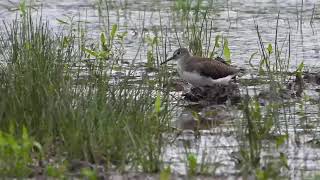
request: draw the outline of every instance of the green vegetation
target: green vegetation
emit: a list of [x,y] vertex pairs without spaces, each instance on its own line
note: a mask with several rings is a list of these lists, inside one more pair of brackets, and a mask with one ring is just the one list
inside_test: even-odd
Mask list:
[[[192,15],[184,15],[177,21],[181,21],[181,25],[185,31],[182,37],[182,43],[187,45],[191,53],[195,55],[200,56],[211,58],[223,57],[227,64],[231,64],[231,54],[227,38],[220,34],[214,34],[214,29],[215,29],[213,21],[209,19],[210,14],[209,9],[209,5],[206,10],[194,9],[190,10],[192,13]],[[179,38],[178,40],[181,47]],[[211,40],[214,38],[214,41]]]
[[195,155],[194,154],[190,154],[187,156],[188,166],[188,172],[190,176],[192,176],[196,175],[197,169],[197,159]]
[[[275,135],[275,132],[273,132],[274,124],[278,117],[277,113],[280,109],[280,106],[275,103],[271,103],[264,107],[261,107],[258,101],[254,99],[250,100],[248,98],[244,100],[242,105],[244,114],[244,126],[242,144],[240,150],[240,158],[239,162],[241,167],[242,175],[246,178],[251,175],[256,175],[256,178],[261,179],[267,179],[281,177],[281,172],[282,168],[288,169],[287,158],[282,152],[279,152],[278,160],[270,160],[265,164],[261,162],[261,153],[263,149],[266,144],[262,144],[267,140],[270,140],[270,142],[274,143],[277,149],[287,141],[288,135]],[[263,114],[262,110],[266,111]]]
[[[1,68],[0,78],[1,82],[0,93],[0,102],[1,130],[5,131],[10,128],[13,123],[17,130],[2,135],[3,143],[9,143],[10,147],[4,147],[2,160],[6,162],[13,156],[17,162],[12,161],[13,165],[8,169],[4,169],[2,174],[13,175],[18,169],[22,176],[28,175],[29,169],[27,165],[31,163],[30,152],[33,143],[29,140],[27,132],[43,146],[44,157],[57,159],[65,157],[69,160],[78,159],[98,164],[102,163],[107,168],[115,167],[122,172],[129,167],[133,169],[141,169],[146,172],[159,172],[162,150],[166,142],[162,134],[168,130],[170,114],[168,107],[168,95],[157,91],[157,87],[150,83],[149,77],[143,78],[140,84],[132,84],[129,77],[119,80],[112,80],[114,70],[121,66],[117,63],[119,56],[113,48],[113,40],[122,41],[125,34],[117,32],[117,26],[113,26],[110,35],[101,34],[99,49],[94,48],[88,49],[83,38],[77,41],[78,37],[72,32],[66,35],[50,32],[48,24],[43,24],[40,19],[34,21],[27,13],[23,18],[5,26],[5,32],[1,37],[1,47],[7,47],[1,49],[0,54],[6,65]],[[53,166],[47,166],[47,175],[54,177],[60,177],[59,172],[64,172]],[[90,179],[94,176],[89,170],[84,170],[82,174]],[[84,65],[86,74],[85,78],[80,77]],[[22,140],[15,140],[15,137],[19,138],[19,134],[22,134]],[[82,60],[93,57],[94,59]],[[52,151],[55,157],[51,157]],[[77,46],[80,41],[81,46]]]
[[[247,178],[252,175],[259,179],[272,179],[283,178],[283,175],[289,170],[288,157],[280,148],[288,143],[289,133],[289,124],[288,119],[280,120],[285,117],[291,115],[286,113],[290,106],[300,100],[292,99],[290,97],[299,97],[304,96],[303,92],[303,84],[302,73],[304,65],[302,61],[294,73],[289,73],[290,61],[290,34],[288,40],[284,41],[280,50],[276,33],[274,46],[269,43],[266,48],[257,24],[256,29],[260,47],[260,59],[258,72],[262,78],[260,81],[267,85],[265,92],[255,93],[255,97],[250,97],[247,86],[246,89],[246,95],[242,102],[241,107],[243,114],[243,119],[240,131],[241,137],[240,153],[238,161],[243,178]],[[263,160],[261,153],[269,146],[273,147],[273,154],[275,157]],[[292,93],[292,89],[288,88],[288,83],[295,87]],[[281,121],[285,121],[284,125],[280,124]],[[261,101],[265,101],[264,105],[261,105]],[[257,54],[255,52],[251,57]],[[288,51],[284,50],[289,47]]]
[[0,176],[5,177],[26,177],[31,174],[32,170],[29,166],[33,162],[32,156],[36,159],[41,160],[42,148],[40,144],[30,138],[26,128],[23,126],[21,134],[17,137],[13,136],[16,132],[13,126],[10,126],[9,132],[4,132],[0,131]]
[[163,169],[160,173],[160,178],[158,179],[163,180],[170,180],[171,174],[171,168],[169,167],[167,167]]

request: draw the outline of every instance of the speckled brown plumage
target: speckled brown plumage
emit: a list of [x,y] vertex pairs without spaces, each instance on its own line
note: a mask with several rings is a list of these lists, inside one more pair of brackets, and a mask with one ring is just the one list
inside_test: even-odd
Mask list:
[[225,77],[229,75],[233,75],[239,72],[239,70],[231,66],[214,59],[204,58],[194,56],[190,56],[189,58],[185,60],[184,69],[189,72],[199,72],[200,75],[210,77],[213,79],[217,79]]

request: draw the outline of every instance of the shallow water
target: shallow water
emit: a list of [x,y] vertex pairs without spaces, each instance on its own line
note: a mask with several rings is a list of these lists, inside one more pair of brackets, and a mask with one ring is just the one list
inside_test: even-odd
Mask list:
[[[313,65],[309,67],[319,66],[317,60],[319,56],[319,15],[317,11],[316,1],[303,1],[303,7],[301,1],[294,0],[286,1],[273,1],[263,0],[259,1],[253,0],[244,2],[235,0],[226,2],[222,0],[220,1],[214,1],[214,10],[215,15],[209,18],[214,22],[215,31],[214,35],[219,34],[228,38],[234,64],[242,66],[248,65],[248,60],[253,53],[259,50],[257,43],[258,39],[256,34],[255,25],[255,21],[259,26],[263,40],[273,44],[275,37],[275,30],[278,12],[280,12],[278,35],[279,42],[285,41],[290,31],[291,39],[292,65],[296,65],[303,60],[307,64]],[[175,4],[170,1],[147,1],[139,2],[127,0],[128,1],[116,1],[113,3],[114,7],[109,9],[110,17],[110,24],[118,23],[121,31],[129,31],[129,35],[126,41],[126,56],[129,60],[138,50],[137,48],[140,42],[139,36],[142,28],[149,31],[148,33],[152,34],[152,29],[162,27],[171,28],[175,25],[179,25],[179,22],[171,18],[174,13],[171,9]],[[94,0],[83,0],[77,1],[67,0],[61,1],[46,0],[42,1],[35,1],[35,7],[41,7],[38,13],[42,13],[45,20],[49,20],[52,28],[58,28],[58,19],[67,21],[72,18],[74,22],[78,21],[79,15],[81,20],[86,21],[89,34],[89,37],[98,35],[101,31],[98,12],[95,8],[99,4]],[[7,20],[16,16],[16,10],[19,1],[10,0],[0,2],[0,19]],[[173,33],[172,35],[169,30],[170,44],[169,53],[175,50],[177,43]],[[146,51],[141,48],[141,52]]]
[[[275,40],[277,17],[279,13],[278,41],[282,46],[282,42],[288,42],[289,32],[291,37],[291,68],[292,72],[300,62],[304,61],[307,70],[317,72],[320,65],[318,61],[320,47],[319,26],[320,18],[319,7],[315,0],[298,1],[294,0],[252,0],[248,1],[232,0],[228,1],[216,0],[212,11],[213,15],[209,17],[214,23],[215,35],[220,34],[228,39],[231,52],[232,64],[248,69],[254,76],[258,70],[251,70],[258,66],[260,57],[256,56],[252,61],[253,67],[250,66],[248,60],[252,54],[259,51],[258,38],[255,27],[255,23],[259,25],[260,32],[264,41],[273,44]],[[146,62],[147,45],[141,43],[141,31],[151,36],[161,28],[168,28],[168,51],[170,55],[178,46],[174,31],[171,27],[177,26],[178,34],[181,34],[180,24],[179,20],[172,18],[175,12],[171,9],[174,5],[174,1],[158,1],[146,0],[142,1],[129,0],[125,1],[113,1],[113,6],[109,10],[111,24],[118,24],[121,31],[128,31],[128,36],[125,41],[125,59],[129,61],[137,55],[137,64]],[[219,176],[233,175],[238,172],[235,167],[235,163],[230,154],[239,151],[239,142],[237,138],[237,131],[234,126],[240,118],[236,109],[229,112],[231,118],[207,130],[201,131],[200,138],[196,138],[192,131],[186,131],[179,136],[174,143],[165,149],[164,161],[172,167],[173,171],[179,174],[186,174],[186,154],[185,145],[189,144],[188,151],[196,154],[199,160],[203,157],[212,164],[217,166],[215,173]],[[303,123],[298,115],[290,115],[286,114],[289,124],[288,130],[290,135],[288,143],[281,147],[281,151],[288,155],[289,177],[296,178],[320,171],[320,150],[304,143],[314,139],[313,135],[319,135],[319,120],[318,116],[319,108],[317,104],[304,104],[306,111],[307,123],[314,124],[313,134],[304,133]],[[96,9],[97,1],[91,0],[66,0],[60,1],[50,0],[34,1],[35,7],[42,8],[37,12],[42,14],[45,20],[49,20],[53,29],[59,31],[60,25],[57,19],[76,22],[80,19],[86,23],[89,38],[96,39],[102,30],[99,15]],[[17,12],[18,0],[2,0],[0,4],[0,20],[7,20],[15,18]],[[306,94],[317,101],[319,97],[316,85],[308,84]],[[177,123],[182,126],[181,113],[185,109],[182,107],[177,108]],[[272,148],[267,148],[261,153],[263,157],[273,153]],[[145,73],[143,67],[141,71],[136,74],[137,79]],[[298,102],[293,102],[297,104],[289,107],[293,109],[299,109]],[[302,142],[300,146],[296,144],[297,137]],[[283,52],[288,51],[288,46],[285,44]],[[257,86],[249,86],[248,89],[252,90]],[[264,89],[262,84],[258,89]],[[283,120],[279,124],[286,124]]]

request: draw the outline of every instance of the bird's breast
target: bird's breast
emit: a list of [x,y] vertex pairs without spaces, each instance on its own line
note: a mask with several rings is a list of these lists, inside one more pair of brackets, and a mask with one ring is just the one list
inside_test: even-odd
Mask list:
[[219,84],[228,84],[231,79],[232,79],[233,75],[230,75],[223,78],[215,79],[210,78],[212,77],[204,76],[201,75],[197,72],[191,72],[183,71],[180,75],[182,78],[183,79],[191,84],[196,87],[207,86],[213,86]]
[[178,60],[177,63],[177,70],[180,76],[184,75],[183,74],[184,69],[183,66],[182,62],[183,64],[182,60]]

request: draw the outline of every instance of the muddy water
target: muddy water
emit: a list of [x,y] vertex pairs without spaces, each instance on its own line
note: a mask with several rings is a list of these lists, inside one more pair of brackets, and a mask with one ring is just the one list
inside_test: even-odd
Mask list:
[[[255,24],[258,24],[264,42],[274,43],[275,39],[277,17],[279,12],[278,43],[288,42],[288,34],[291,38],[291,70],[295,69],[300,62],[304,61],[307,70],[317,72],[319,68],[320,32],[320,17],[319,4],[314,0],[251,0],[247,1],[235,0],[215,0],[212,10],[215,15],[209,16],[214,24],[215,31],[214,35],[219,34],[228,38],[231,52],[232,64],[248,69],[254,74],[256,67],[259,63],[257,57],[252,60],[253,67],[250,66],[248,61],[251,55],[259,50],[258,41]],[[235,161],[231,158],[239,149],[239,144],[234,126],[240,116],[235,107],[225,106],[223,110],[228,117],[221,122],[214,121],[214,125],[207,130],[201,131],[200,136],[196,138],[193,131],[185,131],[177,138],[175,142],[165,150],[164,161],[169,164],[176,174],[186,174],[186,153],[191,152],[197,155],[199,162],[201,158],[216,168],[215,173],[222,176],[233,175],[238,172],[235,167]],[[146,0],[142,1],[128,0],[112,1],[112,6],[109,10],[110,24],[118,24],[121,31],[128,31],[128,37],[125,41],[126,58],[129,62],[133,57],[138,56],[137,63],[146,62],[146,55],[147,46],[141,43],[140,37],[142,30],[148,35],[153,35],[155,29],[168,28],[168,49],[169,53],[176,49],[178,44],[172,27],[179,26],[180,22],[174,18],[175,12],[171,9],[174,5],[174,1],[158,1]],[[71,0],[34,0],[35,7],[42,9],[39,13],[48,20],[53,28],[59,30],[59,23],[56,19],[75,22],[79,19],[86,22],[88,37],[95,39],[104,28],[100,28],[102,22],[97,11],[97,0],[81,0],[77,1]],[[314,138],[319,133],[305,134],[300,116],[288,113],[283,115],[285,119],[289,119],[289,142],[282,149],[288,156],[288,163],[290,167],[289,176],[293,178],[299,177],[303,174],[313,174],[320,171],[320,149],[304,144]],[[0,20],[6,20],[13,19],[17,12],[18,0],[1,0],[0,5]],[[181,128],[192,129],[192,119],[189,111],[179,108],[177,112],[177,126]],[[318,107],[316,103],[308,103],[303,106],[306,111],[308,122],[318,127]],[[316,100],[318,99],[317,86],[312,84],[308,84],[306,94]],[[267,156],[274,152],[270,149],[261,154]],[[295,103],[290,109],[300,109],[299,103]],[[289,46],[285,45],[283,51],[287,51]],[[296,143],[297,137],[302,146]],[[178,34],[181,33],[177,27]]]

